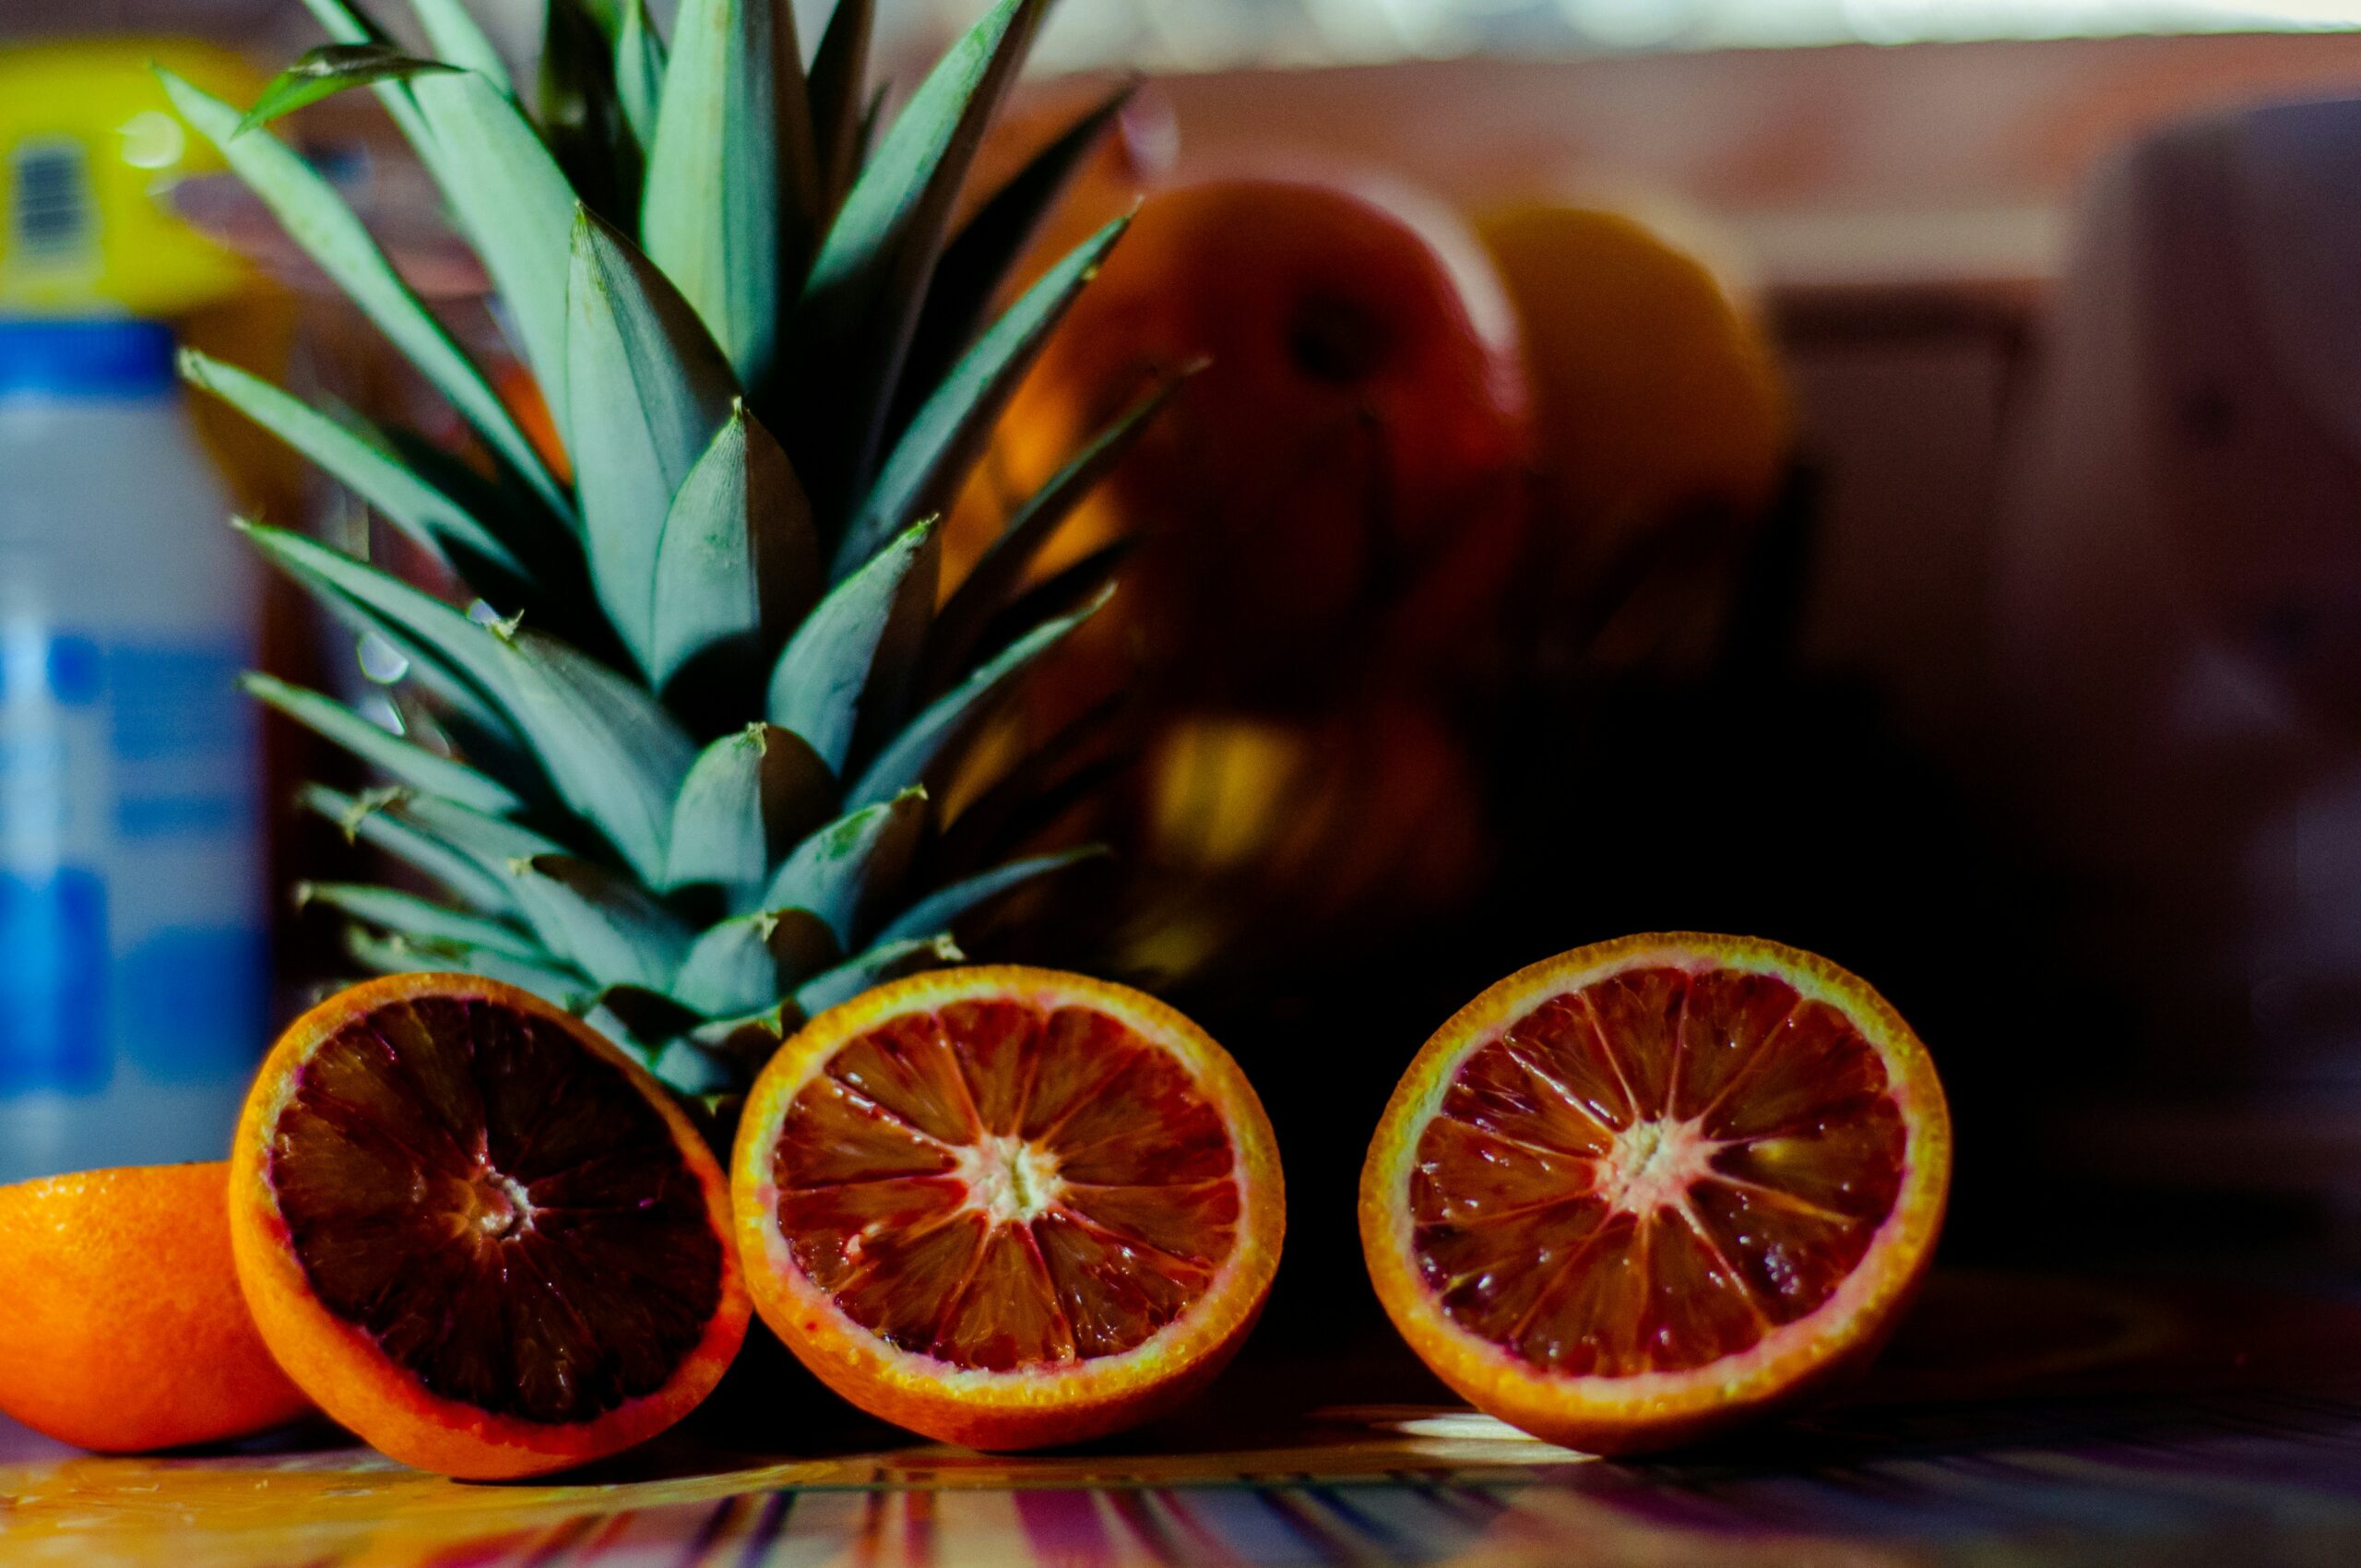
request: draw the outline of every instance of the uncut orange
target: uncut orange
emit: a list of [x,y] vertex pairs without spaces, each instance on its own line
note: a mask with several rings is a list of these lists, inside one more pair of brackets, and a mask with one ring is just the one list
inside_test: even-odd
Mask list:
[[1482,1409],[1547,1440],[1608,1455],[1658,1449],[1710,1434],[1808,1393],[1876,1352],[1925,1272],[1944,1211],[1952,1150],[1946,1101],[1925,1049],[1894,1010],[1859,979],[1818,956],[1760,940],[1677,932],[1597,944],[1533,966],[1495,985],[1443,1025],[1418,1054],[1387,1106],[1363,1170],[1359,1221],[1372,1282],[1399,1331],[1439,1376]]
[[1042,968],[987,967],[943,970],[888,984],[823,1015],[785,1045],[756,1083],[740,1128],[732,1176],[741,1253],[762,1316],[814,1374],[867,1412],[939,1440],[999,1450],[1081,1442],[1148,1420],[1204,1385],[1240,1346],[1260,1311],[1276,1267],[1285,1219],[1274,1134],[1259,1102],[1234,1062],[1195,1025],[1154,999],[1123,987]]
[[267,1351],[238,1289],[225,1210],[229,1167],[211,1163],[95,1170],[0,1187],[0,1258],[5,1258],[11,1305],[0,1317],[0,1410],[61,1441],[104,1452],[133,1452],[220,1441],[267,1430],[305,1413],[311,1407]]
[[1191,698],[1216,701],[1358,683],[1365,665],[1431,662],[1483,632],[1509,580],[1523,540],[1528,397],[1509,304],[1475,241],[1451,216],[1402,193],[1341,181],[1234,177],[1154,193],[1023,383],[944,529],[945,576],[955,581],[1075,451],[1153,389],[1183,376],[1168,405],[1061,525],[1035,569],[1042,576],[1121,540],[1138,544],[1111,605],[1078,636],[1046,694],[1077,708],[1126,677],[1134,647]]
[[386,977],[347,990],[294,1022],[274,1048],[250,1094],[234,1142],[229,1212],[239,1278],[265,1340],[286,1372],[329,1414],[392,1458],[457,1477],[491,1479],[543,1473],[617,1453],[670,1426],[709,1394],[738,1349],[752,1313],[728,1235],[728,1194],[718,1164],[672,1098],[587,1025],[513,987],[471,976],[427,973]]

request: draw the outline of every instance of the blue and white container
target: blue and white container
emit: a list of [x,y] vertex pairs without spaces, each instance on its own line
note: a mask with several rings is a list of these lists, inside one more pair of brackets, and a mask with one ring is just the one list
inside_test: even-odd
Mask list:
[[92,1166],[221,1158],[245,1083],[267,1041],[268,989],[258,726],[233,677],[253,661],[258,600],[250,555],[226,524],[229,505],[187,420],[164,326],[115,320],[0,320],[0,1182]]

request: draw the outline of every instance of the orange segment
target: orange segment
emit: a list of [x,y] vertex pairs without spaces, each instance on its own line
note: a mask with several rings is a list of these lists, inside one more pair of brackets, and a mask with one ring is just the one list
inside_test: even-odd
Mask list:
[[814,1020],[767,1067],[750,1099],[733,1163],[740,1240],[759,1309],[797,1355],[857,1405],[930,1435],[991,1448],[1079,1441],[1149,1418],[1209,1378],[1242,1337],[1271,1283],[1284,1218],[1276,1156],[1266,1118],[1233,1062],[1189,1021],[1138,992],[1050,970],[981,968],[936,972],[883,988]]
[[387,1454],[421,1467],[480,1479],[538,1473],[614,1453],[670,1425],[707,1394],[736,1350],[751,1312],[726,1234],[726,1191],[713,1158],[670,1097],[587,1026],[511,988],[467,977],[410,974],[354,987],[298,1021],[272,1052],[249,1099],[233,1152],[231,1218],[241,1281],[271,1350],[325,1409]]
[[1442,1377],[1484,1408],[1552,1440],[1614,1453],[1679,1442],[1784,1398],[1873,1349],[1925,1266],[1940,1220],[1950,1167],[1948,1115],[1925,1050],[1884,1002],[1855,977],[1809,954],[1745,939],[1678,934],[1628,939],[1567,954],[1511,977],[1448,1022],[1423,1049],[1390,1103],[1364,1170],[1361,1221],[1372,1277],[1397,1326]]

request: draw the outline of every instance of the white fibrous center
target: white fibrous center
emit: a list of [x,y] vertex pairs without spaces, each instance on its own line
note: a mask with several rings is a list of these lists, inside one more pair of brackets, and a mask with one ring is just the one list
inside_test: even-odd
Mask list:
[[484,1241],[504,1241],[531,1228],[535,1208],[525,1188],[512,1178],[486,1165],[469,1184],[462,1212],[464,1223]]
[[1704,1133],[1700,1118],[1683,1122],[1643,1120],[1615,1134],[1612,1147],[1598,1160],[1599,1177],[1596,1192],[1614,1209],[1643,1215],[1660,1207],[1685,1207],[1690,1185],[1711,1173],[1711,1158],[1725,1144]]
[[959,1173],[967,1184],[970,1206],[986,1214],[997,1225],[1027,1223],[1054,1206],[1064,1190],[1054,1154],[1014,1134],[990,1134],[959,1151]]

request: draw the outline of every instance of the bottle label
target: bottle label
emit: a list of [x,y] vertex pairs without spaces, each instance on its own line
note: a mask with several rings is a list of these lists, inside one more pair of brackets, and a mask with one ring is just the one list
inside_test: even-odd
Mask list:
[[110,1075],[106,1008],[109,969],[104,883],[87,870],[66,867],[36,883],[0,871],[0,1097],[38,1090],[89,1094],[105,1088]]
[[110,1089],[125,1068],[156,1086],[243,1082],[259,1054],[267,1020],[267,957],[262,925],[255,719],[233,684],[243,653],[234,643],[101,638],[18,622],[0,635],[0,1098],[40,1092],[88,1095]]

